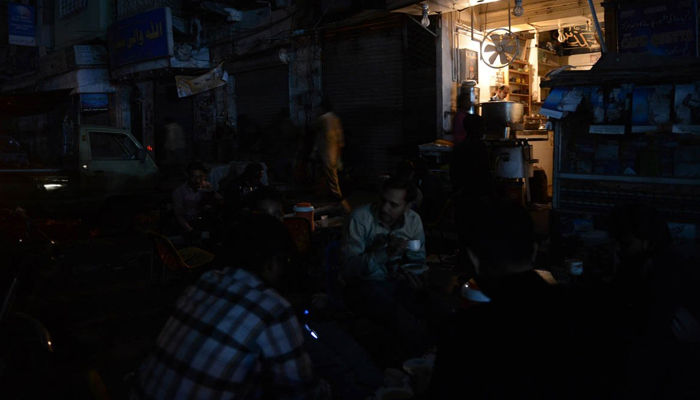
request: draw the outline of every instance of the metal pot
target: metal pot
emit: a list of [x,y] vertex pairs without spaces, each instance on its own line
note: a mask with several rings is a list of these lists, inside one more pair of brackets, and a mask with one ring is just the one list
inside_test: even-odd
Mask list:
[[477,86],[475,81],[464,81],[461,85],[460,90],[460,94],[467,94],[472,104],[480,104],[480,88]]
[[504,127],[508,127],[510,124],[522,122],[524,114],[524,106],[522,103],[510,101],[492,101],[490,102],[485,102],[480,104],[481,110],[481,114],[484,119],[487,134],[498,135],[503,135]]

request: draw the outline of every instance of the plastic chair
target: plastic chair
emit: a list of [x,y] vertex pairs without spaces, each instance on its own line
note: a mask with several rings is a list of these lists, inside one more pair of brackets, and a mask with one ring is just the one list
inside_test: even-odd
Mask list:
[[[183,271],[195,269],[209,263],[214,260],[215,255],[197,247],[189,247],[181,249],[177,249],[169,239],[165,236],[153,231],[149,231],[148,234],[153,241],[154,249],[162,264],[162,273],[161,277],[164,276],[166,268],[173,271]],[[153,274],[153,259],[152,257],[151,268],[151,277]]]

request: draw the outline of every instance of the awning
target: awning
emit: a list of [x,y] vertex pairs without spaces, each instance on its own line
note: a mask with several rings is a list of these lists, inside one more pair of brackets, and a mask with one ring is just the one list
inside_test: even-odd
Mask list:
[[446,13],[463,10],[463,9],[494,2],[500,1],[502,0],[459,0],[455,1],[449,0],[387,0],[386,3],[387,10],[394,12],[416,15],[422,15],[422,8],[421,4],[428,4],[430,16],[439,13]]
[[91,93],[112,93],[116,92],[116,88],[110,84],[109,70],[105,68],[97,68],[95,69],[79,69],[48,78],[39,83],[40,90],[45,91],[67,89],[71,89],[70,94]]

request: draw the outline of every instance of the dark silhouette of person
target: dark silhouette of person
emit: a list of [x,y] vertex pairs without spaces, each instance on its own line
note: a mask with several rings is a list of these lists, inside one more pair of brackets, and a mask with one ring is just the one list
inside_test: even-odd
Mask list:
[[579,387],[576,383],[581,372],[576,367],[577,357],[566,349],[576,344],[571,343],[571,329],[566,316],[566,293],[560,288],[545,281],[533,268],[536,249],[533,221],[527,211],[516,205],[498,202],[483,203],[470,221],[473,226],[465,233],[471,235],[467,252],[477,270],[475,279],[482,291],[490,300],[459,311],[447,318],[438,343],[436,359],[431,385],[431,398],[440,399],[454,398],[456,394],[463,393],[470,399],[511,399],[522,398],[555,399],[573,398]]

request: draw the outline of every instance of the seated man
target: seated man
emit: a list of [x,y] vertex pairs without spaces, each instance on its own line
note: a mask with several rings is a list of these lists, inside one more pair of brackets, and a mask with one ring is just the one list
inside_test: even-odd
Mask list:
[[132,397],[148,399],[223,398],[239,399],[309,399],[328,398],[329,391],[326,384],[315,378],[309,357],[304,349],[304,341],[300,325],[290,304],[274,289],[280,281],[285,269],[289,254],[293,253],[293,244],[282,224],[270,216],[254,215],[242,221],[236,235],[230,236],[227,241],[228,254],[220,253],[228,262],[229,267],[205,273],[178,301],[176,308],[157,340],[155,348],[140,368]]
[[[359,207],[352,212],[345,227],[340,250],[341,266],[341,279],[345,282],[344,294],[345,302],[349,308],[392,331],[400,341],[407,355],[419,355],[426,350],[429,344],[418,317],[426,316],[430,314],[427,298],[422,298],[425,293],[414,290],[410,281],[397,279],[401,264],[405,262],[425,263],[425,237],[420,217],[417,213],[411,210],[411,205],[416,197],[417,189],[409,180],[399,177],[394,177],[387,180],[379,202]],[[407,251],[408,240],[420,240],[420,248],[416,251]],[[404,277],[411,277],[407,273]]]
[[202,162],[194,161],[187,165],[186,169],[188,180],[173,191],[172,199],[174,206],[174,213],[181,233],[187,242],[192,243],[196,243],[201,239],[200,226],[201,215],[206,206],[214,203],[219,198],[213,191],[210,184],[206,180],[206,170]]
[[483,293],[490,298],[490,302],[481,303],[460,311],[450,316],[441,332],[431,386],[431,398],[453,398],[459,393],[468,393],[470,399],[510,399],[523,398],[556,399],[573,398],[584,385],[578,384],[584,373],[577,365],[581,342],[572,339],[568,315],[573,314],[560,287],[548,284],[533,268],[536,251],[533,220],[523,208],[512,204],[485,204],[474,212],[470,221],[468,254],[476,268],[476,280]]

